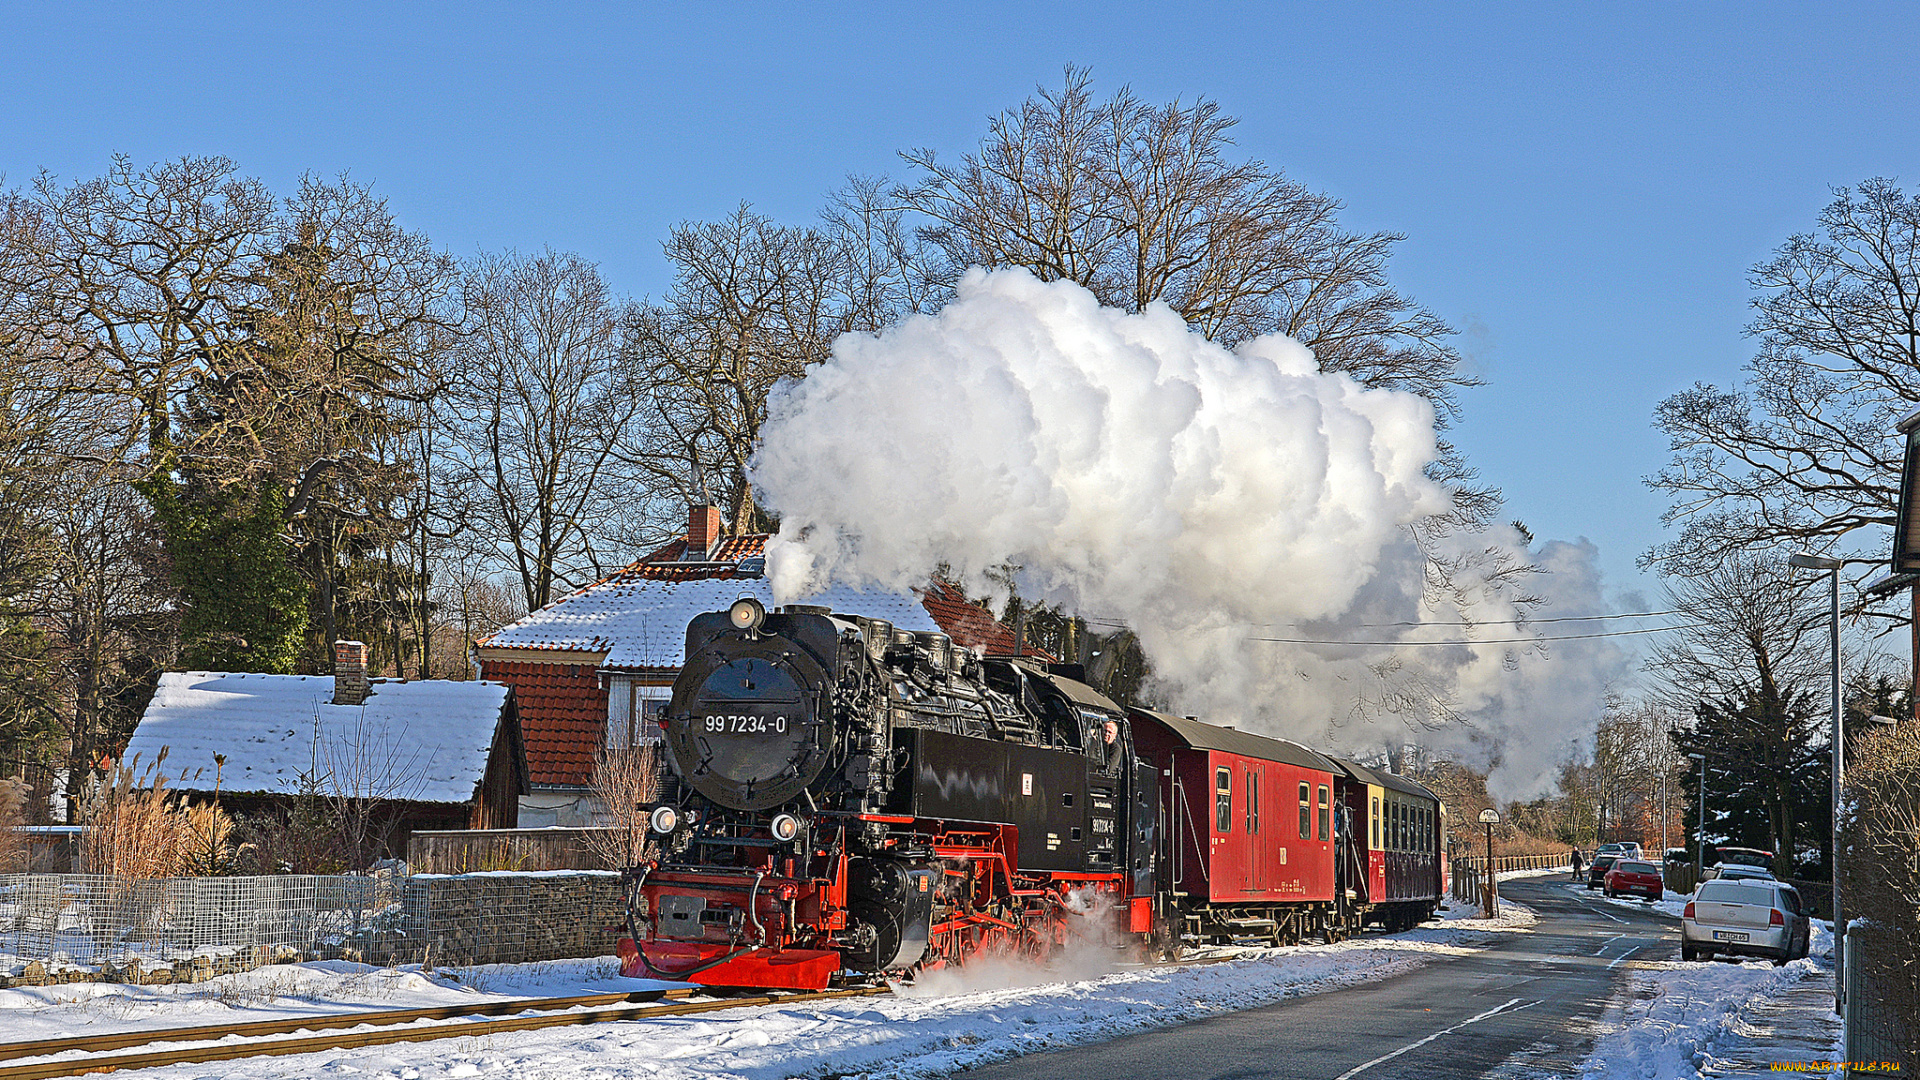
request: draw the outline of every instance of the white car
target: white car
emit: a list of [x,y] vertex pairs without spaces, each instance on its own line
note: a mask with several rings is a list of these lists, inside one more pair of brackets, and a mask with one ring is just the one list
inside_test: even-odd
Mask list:
[[1777,967],[1808,954],[1810,939],[1810,920],[1805,906],[1794,887],[1777,881],[1717,879],[1702,883],[1684,908],[1682,928],[1682,959],[1711,959],[1715,954],[1771,958]]
[[1711,871],[1715,880],[1760,880],[1771,881],[1776,879],[1771,870],[1763,867],[1737,863],[1723,863]]

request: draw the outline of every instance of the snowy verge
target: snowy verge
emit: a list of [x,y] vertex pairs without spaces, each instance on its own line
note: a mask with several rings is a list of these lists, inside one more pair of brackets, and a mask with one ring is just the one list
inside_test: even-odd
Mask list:
[[[425,1078],[489,1074],[574,1080],[581,1075],[725,1080],[782,1077],[864,1077],[879,1080],[931,1077],[1037,1052],[1104,1040],[1402,974],[1424,964],[1476,951],[1497,934],[1526,932],[1535,916],[1521,904],[1504,903],[1499,919],[1481,920],[1465,905],[1443,911],[1441,921],[1408,932],[1325,945],[1217,950],[1223,962],[1179,967],[1120,967],[1102,972],[1021,969],[987,963],[946,978],[928,978],[891,996],[732,1010],[710,1014],[436,1043],[430,1052],[394,1047],[239,1062],[218,1073],[201,1066],[155,1071],[158,1076],[306,1077],[324,1073]],[[261,986],[256,973],[226,978],[236,983],[224,991],[211,983],[179,988],[99,986],[0,991],[0,1021],[14,1038],[41,1038],[81,1031],[166,1026],[380,1007],[391,1008],[472,1002],[504,996],[549,995],[639,988],[648,984],[606,976],[611,963],[577,961],[464,971],[459,976],[314,964],[282,968],[279,985]]]
[[[1758,1003],[1777,998],[1808,981],[1824,981],[1830,993],[1832,939],[1826,923],[1813,922],[1810,956],[1777,968],[1769,961],[1636,961],[1628,995],[1610,1009],[1602,1023],[1603,1033],[1581,1067],[1582,1076],[1612,1080],[1662,1080],[1722,1074],[1714,1068],[1719,1059],[1751,1046],[1755,1037],[1771,1040],[1787,1036],[1781,1031],[1756,1031],[1746,1016]],[[1782,1058],[1790,1056],[1783,1044],[1775,1052]],[[1683,907],[1684,899],[1668,902]]]

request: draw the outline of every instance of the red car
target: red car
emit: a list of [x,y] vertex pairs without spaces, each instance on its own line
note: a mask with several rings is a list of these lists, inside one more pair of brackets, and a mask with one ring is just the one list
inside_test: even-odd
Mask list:
[[1660,900],[1664,892],[1664,883],[1660,868],[1651,862],[1631,860],[1621,860],[1606,872],[1603,885],[1606,897],[1631,894],[1643,896],[1650,900]]

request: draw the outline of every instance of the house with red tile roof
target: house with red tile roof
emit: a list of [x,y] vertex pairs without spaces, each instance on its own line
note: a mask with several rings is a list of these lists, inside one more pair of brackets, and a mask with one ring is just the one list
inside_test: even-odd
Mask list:
[[[529,791],[520,801],[520,826],[583,826],[598,823],[589,785],[596,756],[605,748],[630,746],[658,740],[657,719],[683,662],[686,624],[697,614],[724,609],[740,597],[753,597],[772,608],[774,598],[763,572],[767,534],[724,535],[722,518],[715,507],[697,505],[691,512],[688,533],[605,579],[562,598],[476,643],[482,678],[512,686],[526,750]],[[900,630],[945,632],[960,646],[1003,655],[1017,651],[1013,632],[943,581],[910,593],[835,586],[805,602],[887,620]]]

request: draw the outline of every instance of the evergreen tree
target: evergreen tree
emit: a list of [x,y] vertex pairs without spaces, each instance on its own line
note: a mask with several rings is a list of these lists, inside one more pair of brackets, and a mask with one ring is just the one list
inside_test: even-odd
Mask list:
[[[1693,728],[1672,732],[1673,743],[1680,753],[1702,753],[1707,757],[1706,832],[1708,842],[1769,849],[1775,853],[1773,871],[1780,877],[1799,876],[1800,851],[1818,844],[1822,867],[1828,862],[1830,757],[1825,746],[1814,745],[1825,718],[1809,693],[1786,700],[1757,692],[1738,697],[1699,701]],[[1695,769],[1684,774],[1689,836],[1698,837],[1699,773]]]
[[172,563],[171,574],[181,597],[180,639],[181,661],[188,669],[292,673],[300,656],[307,623],[307,587],[291,561],[283,534],[286,498],[274,484],[252,490],[243,485],[214,485],[199,473],[183,470],[181,481],[164,472],[138,483],[163,531]]

